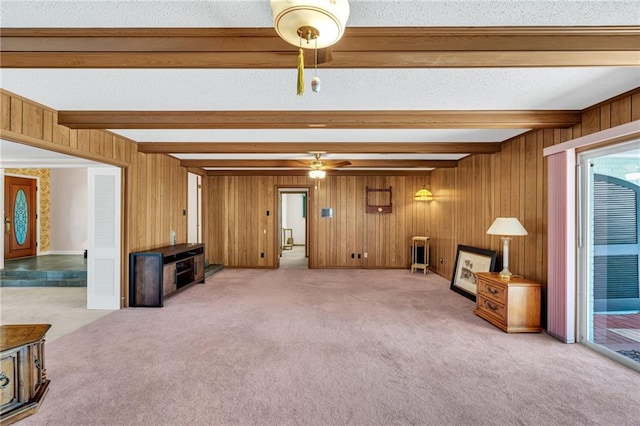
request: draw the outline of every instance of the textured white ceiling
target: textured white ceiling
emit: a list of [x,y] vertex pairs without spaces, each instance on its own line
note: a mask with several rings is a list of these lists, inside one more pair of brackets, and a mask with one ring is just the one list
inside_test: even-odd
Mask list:
[[610,68],[606,67],[578,68],[436,69],[319,69],[318,74],[322,81],[321,93],[306,92],[304,96],[295,96],[297,71],[293,64],[291,70],[254,70],[192,69],[181,70],[99,69],[1,69],[2,87],[60,110],[86,109],[111,110],[287,110],[472,109],[581,109],[600,101],[612,93],[620,93],[635,87],[640,80],[640,68]]
[[[322,81],[322,91],[316,94],[309,91],[302,97],[295,95],[296,70],[293,62],[290,70],[225,70],[55,69],[0,69],[0,86],[5,89],[59,110],[337,110],[556,109],[582,109],[640,85],[640,68],[593,67],[589,68],[427,69],[319,69],[318,74]],[[351,12],[348,26],[573,26],[640,25],[640,1],[514,0],[422,1],[350,0]],[[268,0],[252,1],[113,1],[23,1],[1,0],[0,5],[0,24],[5,27],[272,27]],[[112,130],[137,141],[268,142],[500,142],[528,129],[466,130],[336,130],[318,129],[296,130]]]
[[[640,21],[640,6],[637,0],[594,1],[574,0],[448,0],[444,1],[418,0],[350,0],[351,13],[348,26],[530,26],[543,25],[637,25]],[[5,27],[270,27],[272,22],[268,0],[250,1],[245,0],[151,1],[100,0],[96,1],[53,1],[3,0],[0,4],[1,25]]]
[[301,142],[358,142],[362,141],[375,142],[426,142],[430,141],[445,142],[493,142],[505,140],[522,132],[521,130],[507,129],[365,129],[342,129],[284,130],[267,129],[263,130],[112,130],[117,133],[140,142],[165,142],[180,141],[203,142]]

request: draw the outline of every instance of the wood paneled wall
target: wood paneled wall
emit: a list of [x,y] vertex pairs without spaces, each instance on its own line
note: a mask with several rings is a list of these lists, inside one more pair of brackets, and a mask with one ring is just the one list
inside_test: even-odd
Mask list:
[[[328,177],[319,181],[317,189],[314,181],[304,176],[295,177],[279,176],[211,176],[207,178],[207,224],[205,240],[207,244],[207,256],[212,263],[221,263],[229,267],[275,267],[278,254],[277,240],[278,234],[278,187],[310,187],[308,218],[309,222],[310,266],[316,268],[408,268],[410,261],[410,238],[415,235],[430,235],[428,203],[413,201],[413,195],[425,184],[429,184],[429,176],[333,176],[329,173]],[[393,213],[388,214],[366,214],[366,188],[371,188],[392,188]],[[321,218],[320,213],[322,208],[333,208],[333,218]]]
[[0,130],[5,139],[37,147],[118,166],[129,166],[137,152],[137,146],[135,142],[103,130],[82,130],[70,129],[57,123],[57,111],[7,91],[0,89]]
[[[475,155],[460,161],[458,168],[435,170],[431,176],[347,177],[329,177],[321,181],[319,190],[312,189],[309,209],[312,267],[406,268],[410,264],[409,241],[414,234],[431,236],[431,266],[442,276],[450,279],[457,245],[462,244],[502,251],[499,238],[486,235],[486,230],[496,216],[517,216],[529,232],[529,236],[513,238],[510,253],[510,267],[513,272],[546,283],[546,196],[547,174],[541,151],[544,147],[631,121],[640,119],[640,88],[584,110],[582,123],[567,129],[536,130],[504,142],[500,153]],[[56,111],[0,89],[0,131],[5,139],[123,167],[125,171],[125,232],[123,254],[169,243],[170,230],[175,230],[179,242],[186,241],[186,218],[183,214],[187,201],[187,171],[174,159],[164,155],[138,153],[136,143],[103,130],[74,130],[58,125]],[[276,265],[277,246],[277,187],[314,186],[314,182],[305,177],[212,177],[203,178],[204,226],[203,230],[209,261],[232,267],[272,267]],[[393,214],[378,215],[365,213],[366,186],[374,188],[393,187]],[[436,200],[427,203],[413,201],[413,195],[424,183],[429,184]],[[330,219],[318,217],[321,207],[333,207],[335,216]],[[366,253],[369,258],[351,259],[351,253]],[[123,258],[123,271],[126,278],[127,261]],[[123,277],[123,294],[128,290]]]
[[129,244],[130,251],[139,251],[170,244],[171,231],[176,232],[176,239],[178,243],[187,243],[187,217],[186,213],[188,198],[188,188],[187,169],[180,166],[179,160],[166,155],[137,153],[131,166],[125,169],[129,204],[127,212],[131,226],[128,233],[130,239]]
[[504,142],[499,153],[491,154],[479,154],[460,160],[457,169],[440,169],[432,172],[431,180],[435,200],[429,205],[431,210],[433,259],[443,258],[444,263],[432,262],[434,268],[438,274],[450,279],[452,275],[457,245],[461,244],[495,250],[502,254],[502,245],[499,237],[486,235],[486,231],[497,216],[518,217],[530,235],[523,237],[513,237],[509,253],[509,267],[512,272],[540,282],[546,286],[547,272],[547,166],[542,154],[542,148],[632,121],[640,119],[640,87],[629,92],[589,108],[583,112],[581,124],[565,129],[548,129],[532,131]]
[[57,111],[1,89],[0,90],[0,136],[8,140],[121,167],[124,172],[124,224],[122,294],[126,297],[128,290],[128,253],[170,244],[170,231],[175,230],[178,243],[187,241],[187,216],[183,215],[183,210],[187,208],[187,170],[180,166],[179,160],[162,154],[139,154],[135,142],[103,130],[74,130],[57,124]]

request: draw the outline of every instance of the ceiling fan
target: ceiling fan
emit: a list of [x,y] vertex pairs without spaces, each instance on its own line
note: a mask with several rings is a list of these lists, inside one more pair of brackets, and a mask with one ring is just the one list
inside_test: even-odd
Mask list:
[[[298,71],[297,94],[301,96],[304,92],[304,67],[312,65],[317,69],[318,64],[326,63],[332,60],[331,46],[340,40],[343,35],[350,12],[348,0],[270,0],[270,6],[276,32],[286,42],[299,48],[298,61]],[[316,74],[311,81],[312,92],[320,92],[320,79]],[[313,50],[313,61],[306,59],[311,55],[304,55],[305,50]]]
[[339,160],[329,161],[321,160],[321,156],[324,152],[311,152],[314,156],[314,160],[306,161],[297,161],[300,163],[310,168],[309,175],[311,178],[318,179],[324,178],[326,175],[326,171],[337,168],[351,165],[351,162],[344,160]]

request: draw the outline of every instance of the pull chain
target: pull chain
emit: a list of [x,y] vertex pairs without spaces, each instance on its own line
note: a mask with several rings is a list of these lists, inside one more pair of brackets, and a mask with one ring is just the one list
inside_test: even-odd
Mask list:
[[314,57],[315,67],[314,76],[311,82],[311,86],[312,90],[314,93],[318,93],[320,91],[321,83],[321,82],[318,76],[317,78],[317,73],[318,59],[317,57],[318,53],[317,42],[317,37],[315,40],[315,44]]

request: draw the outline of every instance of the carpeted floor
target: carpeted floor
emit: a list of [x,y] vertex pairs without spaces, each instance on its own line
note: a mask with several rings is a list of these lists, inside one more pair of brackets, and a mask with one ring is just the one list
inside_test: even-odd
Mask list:
[[411,274],[405,270],[223,270],[205,282],[166,300],[164,309],[135,308],[114,312],[46,345],[47,371],[52,383],[40,412],[22,421],[21,425],[519,425],[637,425],[640,418],[640,374],[579,345],[566,345],[544,334],[506,334],[473,314],[474,303],[449,290],[449,281],[435,275]]

